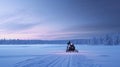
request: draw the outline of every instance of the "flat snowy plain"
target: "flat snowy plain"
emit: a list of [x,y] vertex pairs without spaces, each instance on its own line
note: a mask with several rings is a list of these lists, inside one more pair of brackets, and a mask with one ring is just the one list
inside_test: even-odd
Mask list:
[[37,44],[39,45],[1,45],[0,48],[0,67],[120,67],[120,46],[112,46],[96,45],[98,46],[92,45],[75,45],[76,47],[79,51],[79,53],[67,53],[65,52],[66,46],[66,44],[60,45],[49,45],[45,44],[41,45]]

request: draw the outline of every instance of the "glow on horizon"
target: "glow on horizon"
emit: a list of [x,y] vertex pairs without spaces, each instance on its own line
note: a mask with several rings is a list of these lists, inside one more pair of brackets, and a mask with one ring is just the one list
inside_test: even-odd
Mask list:
[[[36,31],[35,32],[37,33],[29,33],[29,32],[31,32],[30,30],[29,32],[27,31],[27,32],[19,32],[19,33],[13,33],[11,34],[10,32],[9,34],[0,34],[1,39],[23,39],[23,40],[32,40],[33,39],[34,40],[35,39],[36,40],[37,39],[37,40],[54,40],[55,39],[61,40],[61,39],[74,39],[73,37],[75,37],[76,39],[79,39],[80,36],[81,38],[86,38],[84,37],[84,34],[88,33],[88,32],[82,32],[82,33],[81,32],[62,32],[62,33],[61,32],[58,32],[58,33],[52,33],[52,32],[48,32],[48,31],[41,31],[41,33],[40,32],[36,32]],[[49,33],[51,33],[49,34]],[[32,31],[33,32],[33,31]],[[28,33],[27,33],[28,32]],[[81,35],[80,34],[81,34]],[[79,36],[78,36],[79,35]],[[70,37],[71,36],[71,37]]]

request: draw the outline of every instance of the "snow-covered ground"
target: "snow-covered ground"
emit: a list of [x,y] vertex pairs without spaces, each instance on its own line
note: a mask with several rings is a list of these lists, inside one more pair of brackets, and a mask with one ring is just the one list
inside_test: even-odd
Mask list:
[[65,53],[66,45],[49,45],[45,44],[47,45],[1,45],[0,48],[0,67],[120,67],[120,51],[120,46],[100,46],[99,44],[99,46],[77,45],[76,47],[79,51],[79,53]]

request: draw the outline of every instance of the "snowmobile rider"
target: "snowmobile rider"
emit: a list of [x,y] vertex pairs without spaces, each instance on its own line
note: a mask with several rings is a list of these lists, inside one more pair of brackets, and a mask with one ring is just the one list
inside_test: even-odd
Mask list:
[[75,47],[73,43],[71,43],[69,49],[69,51],[75,51]]
[[67,44],[67,47],[66,52],[73,51],[75,51],[75,47],[74,44],[69,41]]

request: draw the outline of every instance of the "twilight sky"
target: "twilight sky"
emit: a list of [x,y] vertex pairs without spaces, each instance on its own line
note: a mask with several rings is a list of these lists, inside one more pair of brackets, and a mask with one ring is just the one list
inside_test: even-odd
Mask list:
[[6,38],[7,39],[50,39],[72,39],[87,38],[98,35],[109,33],[120,32],[120,0],[0,0],[0,39]]

